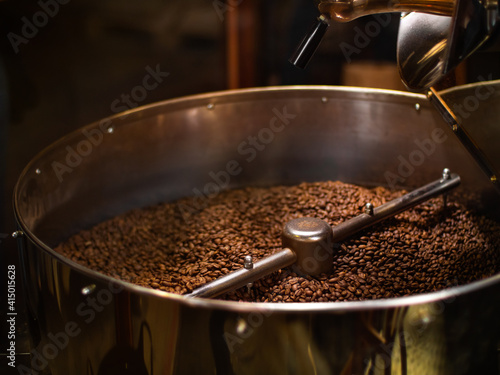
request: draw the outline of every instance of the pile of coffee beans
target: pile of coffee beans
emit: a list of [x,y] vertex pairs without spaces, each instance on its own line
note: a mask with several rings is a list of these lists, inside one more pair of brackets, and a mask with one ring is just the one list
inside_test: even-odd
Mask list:
[[[245,255],[252,255],[255,261],[281,248],[281,233],[284,223],[298,217],[318,217],[333,225],[360,214],[367,201],[377,206],[406,193],[390,191],[381,187],[370,189],[340,182],[318,182],[267,188],[248,188],[224,191],[194,209],[191,198],[134,210],[80,232],[58,246],[55,250],[76,262],[106,275],[143,286],[179,294],[184,294],[232,271],[242,268]],[[336,247],[332,272],[315,277],[297,275],[292,269],[283,269],[255,282],[251,288],[244,287],[219,298],[240,301],[283,302],[315,302],[360,300],[386,298],[429,292],[478,280],[500,272],[500,227],[498,223],[476,213],[461,202],[465,200],[455,194],[450,194],[445,207],[442,197],[435,198],[361,232]]]

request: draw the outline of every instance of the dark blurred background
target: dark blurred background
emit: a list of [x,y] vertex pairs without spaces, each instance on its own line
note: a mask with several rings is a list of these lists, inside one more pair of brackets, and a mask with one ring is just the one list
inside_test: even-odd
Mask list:
[[[0,105],[1,183],[1,232],[10,233],[14,228],[11,205],[13,187],[24,166],[42,149],[69,132],[125,108],[192,94],[242,87],[299,84],[342,84],[342,67],[347,61],[338,43],[344,40],[354,47],[354,24],[337,24],[332,29],[311,63],[304,72],[294,68],[287,61],[291,53],[318,14],[312,0],[278,0],[274,1],[238,0],[190,0],[186,1],[168,0],[38,0],[0,1],[0,79],[1,101]],[[379,60],[394,63],[398,17],[394,14],[389,25],[381,28],[380,35],[371,39],[369,46],[348,56],[350,60]],[[149,67],[168,74],[156,88],[148,91],[145,97],[140,90],[127,100],[136,86],[141,85]],[[357,22],[361,28],[366,21]]]

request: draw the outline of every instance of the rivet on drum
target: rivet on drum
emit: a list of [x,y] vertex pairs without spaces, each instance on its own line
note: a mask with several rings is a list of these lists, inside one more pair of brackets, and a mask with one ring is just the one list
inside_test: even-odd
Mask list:
[[415,105],[415,109],[416,111],[420,111],[421,107],[419,103],[416,103]]
[[236,331],[238,335],[242,335],[245,334],[248,328],[248,325],[246,320],[240,317],[237,322],[236,327]]
[[23,231],[16,231],[12,233],[12,237],[14,238],[18,238],[24,235]]
[[42,173],[41,169],[37,168],[35,171],[36,174],[39,175]]
[[111,126],[107,128],[107,132],[110,134],[112,134],[114,132],[114,128],[115,127]]
[[207,106],[207,109],[212,110],[216,107],[215,106],[213,103],[209,103]]
[[328,98],[327,97],[323,97],[322,96],[321,101],[324,103],[328,102]]
[[90,285],[83,287],[81,290],[82,295],[89,295],[93,293],[96,288],[96,285],[94,284],[90,284]]

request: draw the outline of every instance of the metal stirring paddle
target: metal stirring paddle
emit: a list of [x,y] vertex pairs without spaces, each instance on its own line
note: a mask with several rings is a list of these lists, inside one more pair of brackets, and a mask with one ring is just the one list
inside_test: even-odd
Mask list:
[[450,173],[449,169],[444,169],[442,178],[419,188],[403,196],[375,208],[370,202],[365,205],[365,212],[359,215],[333,227],[321,219],[305,217],[291,220],[285,224],[282,233],[282,241],[283,249],[272,254],[254,263],[250,256],[245,257],[244,267],[208,283],[184,296],[194,297],[212,298],[240,288],[280,269],[291,266],[294,271],[300,274],[314,276],[331,271],[334,255],[334,244],[339,242],[362,230],[387,218],[394,216],[431,198],[447,192],[460,184],[460,176]]

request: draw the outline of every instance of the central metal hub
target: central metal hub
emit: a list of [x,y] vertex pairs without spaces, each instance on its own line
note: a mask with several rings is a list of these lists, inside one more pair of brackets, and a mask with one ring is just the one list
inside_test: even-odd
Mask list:
[[330,272],[333,265],[333,245],[370,226],[427,200],[439,194],[443,194],[460,183],[460,177],[447,171],[447,177],[430,183],[401,197],[388,202],[376,208],[370,203],[366,203],[364,213],[337,225],[333,228],[327,223],[320,219],[307,217],[294,219],[285,224],[282,233],[282,241],[283,249],[265,257],[254,263],[251,256],[245,256],[244,268],[234,271],[195,290],[186,297],[214,297],[244,286],[251,287],[252,282],[283,268],[291,266],[293,270],[299,274],[315,276]]
[[282,233],[282,239],[283,247],[288,248],[294,251],[297,257],[296,263],[291,268],[299,274],[314,276],[331,271],[333,261],[333,236],[331,226],[323,220],[316,218],[303,217],[292,220],[285,224]]

